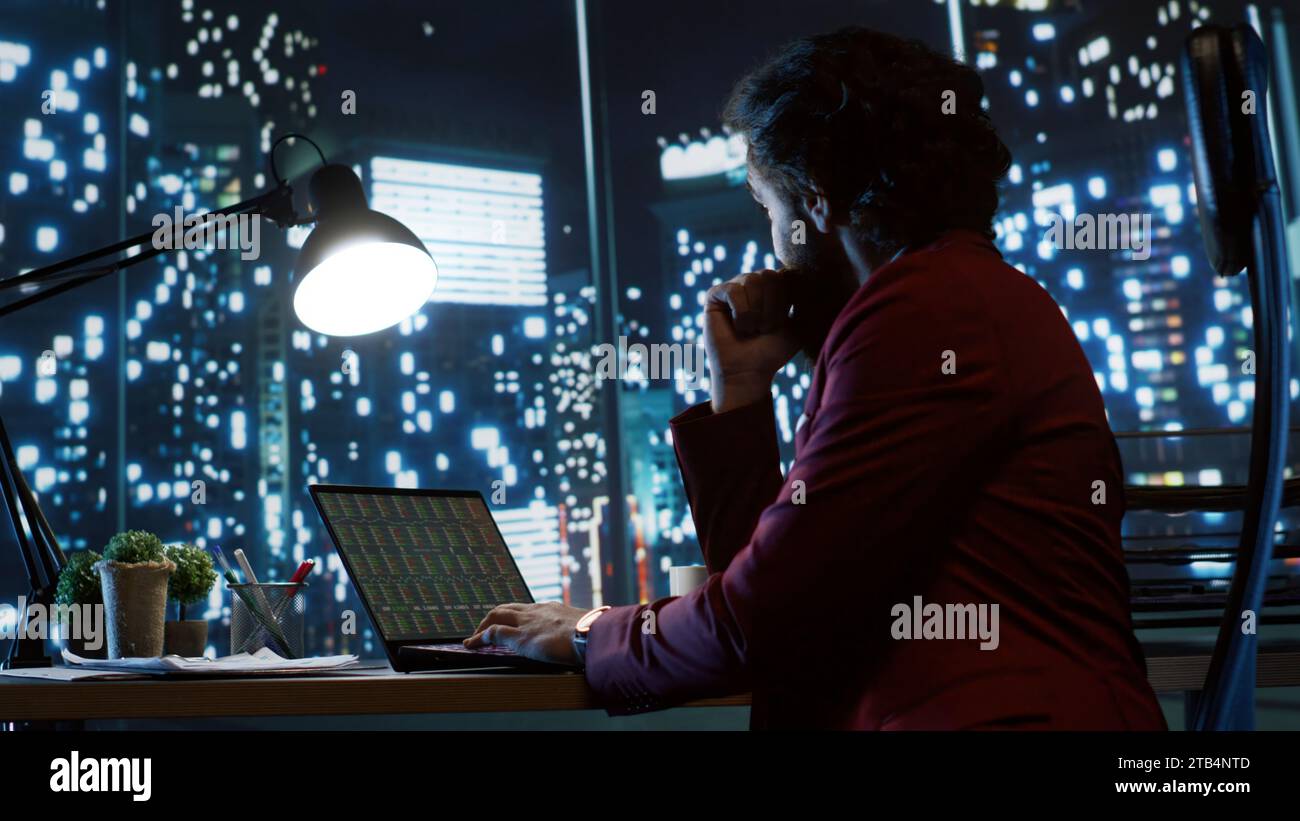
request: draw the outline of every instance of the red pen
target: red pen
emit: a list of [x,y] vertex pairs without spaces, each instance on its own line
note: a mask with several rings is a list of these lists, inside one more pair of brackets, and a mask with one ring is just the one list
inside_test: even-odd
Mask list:
[[289,581],[289,584],[294,585],[300,584],[306,577],[314,567],[315,563],[314,559],[308,559],[301,564]]

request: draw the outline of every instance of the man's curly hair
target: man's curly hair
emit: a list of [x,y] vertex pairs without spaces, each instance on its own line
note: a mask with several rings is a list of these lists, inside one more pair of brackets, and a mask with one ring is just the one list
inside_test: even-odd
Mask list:
[[992,238],[991,223],[998,204],[998,182],[1008,171],[1012,158],[982,107],[983,83],[976,71],[915,42],[857,26],[792,42],[738,82],[724,110],[724,123],[748,142],[749,161],[790,194],[802,194],[819,188],[837,211],[846,214],[863,240],[882,252],[891,252],[956,228],[972,229]]

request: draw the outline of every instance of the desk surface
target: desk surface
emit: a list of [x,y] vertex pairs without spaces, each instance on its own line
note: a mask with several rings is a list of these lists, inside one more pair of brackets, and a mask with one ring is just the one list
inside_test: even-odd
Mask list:
[[[79,719],[444,713],[598,709],[597,705],[582,676],[575,674],[430,673],[399,674],[386,667],[338,675],[205,679],[144,679],[58,682],[0,676],[0,720],[75,720]],[[697,701],[688,706],[744,706],[750,702],[747,694],[724,699]]]
[[[0,720],[80,720],[84,719],[397,714],[579,710],[599,708],[580,674],[529,675],[468,673],[396,674],[385,668],[331,676],[186,680],[173,679],[64,682],[38,681],[0,676]],[[1209,643],[1182,642],[1147,645],[1148,677],[1157,693],[1200,690],[1209,665]],[[1256,683],[1261,687],[1300,686],[1300,644],[1261,646]],[[745,706],[750,702],[747,695],[693,702],[685,706]]]

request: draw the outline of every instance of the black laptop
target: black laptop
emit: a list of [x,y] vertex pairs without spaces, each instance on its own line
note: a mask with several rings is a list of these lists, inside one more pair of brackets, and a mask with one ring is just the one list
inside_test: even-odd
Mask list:
[[350,578],[380,637],[393,668],[400,672],[491,668],[518,671],[557,672],[576,668],[534,661],[501,647],[470,649],[461,644],[496,605],[534,600],[480,492],[474,491],[387,488],[317,484],[310,486],[311,495]]

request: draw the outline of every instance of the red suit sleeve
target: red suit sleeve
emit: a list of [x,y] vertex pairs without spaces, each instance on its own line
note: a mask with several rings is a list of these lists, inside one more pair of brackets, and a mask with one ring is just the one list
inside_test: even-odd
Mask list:
[[711,574],[705,585],[687,596],[612,609],[593,624],[587,652],[587,681],[612,714],[663,708],[687,700],[744,692],[759,675],[766,686],[797,676],[825,675],[828,663],[868,637],[888,635],[891,607],[902,595],[909,575],[939,548],[956,511],[978,485],[977,466],[987,464],[1008,415],[1005,386],[999,384],[999,341],[971,310],[948,313],[969,319],[936,330],[924,293],[904,283],[880,288],[827,341],[820,403],[810,408],[797,457],[784,481],[780,476],[770,401],[718,415],[696,407],[673,422],[674,441],[697,528]]

